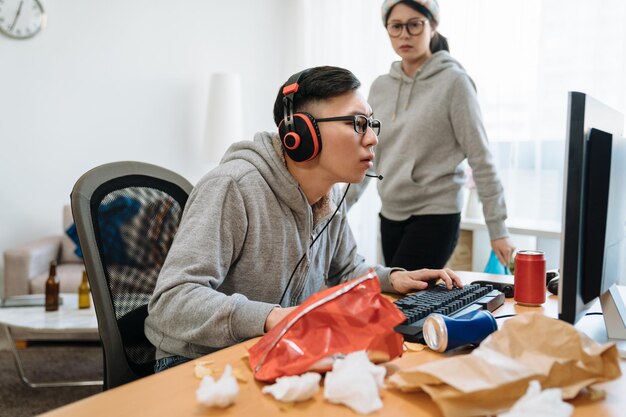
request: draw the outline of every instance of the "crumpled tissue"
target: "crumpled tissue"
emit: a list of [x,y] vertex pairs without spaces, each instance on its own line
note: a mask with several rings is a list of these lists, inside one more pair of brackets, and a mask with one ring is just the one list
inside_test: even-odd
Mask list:
[[239,387],[235,378],[232,374],[232,367],[229,365],[225,365],[222,376],[216,381],[210,376],[204,376],[201,381],[199,387],[196,392],[196,398],[198,402],[207,407],[218,407],[223,408],[227,407],[233,403],[239,391]]
[[513,406],[509,411],[499,415],[499,417],[568,417],[572,415],[574,407],[562,400],[561,388],[552,388],[541,391],[541,386],[538,381],[534,380],[529,383],[528,390]]
[[309,372],[299,376],[278,377],[275,384],[263,387],[262,393],[266,394],[270,394],[277,400],[285,402],[297,402],[307,400],[315,395],[319,390],[319,385],[321,378],[320,374],[313,372]]
[[383,366],[374,365],[369,359],[366,351],[358,351],[348,355],[343,359],[338,359],[334,362],[332,371],[326,374],[324,385],[324,398],[332,403],[344,404],[360,414],[366,414],[382,409],[382,402],[379,395],[379,389],[383,387],[386,370]]

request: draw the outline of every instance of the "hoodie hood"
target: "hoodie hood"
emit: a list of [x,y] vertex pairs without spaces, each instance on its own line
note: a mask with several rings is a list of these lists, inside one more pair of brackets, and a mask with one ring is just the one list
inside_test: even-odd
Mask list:
[[[336,203],[333,201],[330,193],[322,198],[311,207],[308,203],[307,198],[294,177],[287,169],[280,141],[277,134],[265,132],[255,134],[253,141],[243,141],[232,144],[223,157],[218,168],[218,172],[229,172],[232,176],[233,172],[242,172],[240,163],[247,164],[249,168],[248,173],[254,166],[270,188],[273,194],[293,211],[303,216],[308,216],[309,207],[312,211],[313,221],[315,225],[328,216],[336,207]],[[337,187],[335,187],[335,198],[337,198]]]
[[416,80],[421,80],[430,78],[435,76],[446,69],[453,68],[459,69],[464,72],[465,71],[461,64],[446,51],[438,51],[429,58],[417,72],[413,78],[406,75],[402,70],[401,61],[396,61],[392,63],[389,74],[393,79],[400,79],[407,83],[411,83]]
[[445,71],[450,69],[465,72],[461,64],[446,51],[438,51],[431,56],[416,73],[414,77],[410,77],[403,72],[401,61],[396,61],[392,63],[389,74],[392,78],[399,81],[398,88],[396,96],[394,113],[391,120],[395,120],[396,116],[401,104],[399,102],[401,93],[403,88],[410,88],[407,101],[404,105],[405,111],[409,107],[414,88],[419,81],[426,80],[435,77]]
[[[219,165],[216,169],[217,173],[223,172],[233,176],[236,172],[240,176],[246,175],[254,167],[261,175],[276,196],[294,211],[301,212],[307,209],[308,205],[306,198],[295,179],[287,170],[277,134],[266,132],[260,132],[255,134],[253,141],[243,141],[235,143],[228,148]],[[250,170],[241,170],[241,164],[248,164]]]

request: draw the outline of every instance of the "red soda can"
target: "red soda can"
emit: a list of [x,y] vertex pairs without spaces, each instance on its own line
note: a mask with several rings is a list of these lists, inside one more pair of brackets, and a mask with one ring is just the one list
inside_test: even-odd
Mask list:
[[546,262],[544,252],[531,250],[523,250],[516,253],[514,264],[515,264],[514,275],[514,300],[519,304],[529,306],[538,306],[544,303],[546,299]]

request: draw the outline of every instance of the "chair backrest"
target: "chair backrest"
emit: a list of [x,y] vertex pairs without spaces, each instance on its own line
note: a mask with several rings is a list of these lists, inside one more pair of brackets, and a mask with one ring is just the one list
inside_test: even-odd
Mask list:
[[154,289],[158,275],[176,233],[192,185],[180,175],[166,169],[145,163],[128,161],[105,164],[88,171],[76,183],[71,194],[72,213],[74,218],[94,303],[104,355],[104,389],[112,388],[153,373],[155,358],[155,348],[145,337],[143,329],[144,321],[147,316],[147,304]]

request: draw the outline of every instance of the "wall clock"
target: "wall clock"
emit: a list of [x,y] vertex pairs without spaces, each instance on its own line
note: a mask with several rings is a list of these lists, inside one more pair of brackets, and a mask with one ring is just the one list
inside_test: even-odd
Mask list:
[[46,21],[46,15],[40,0],[0,0],[0,33],[15,39],[27,39],[32,37],[39,33],[44,28]]

